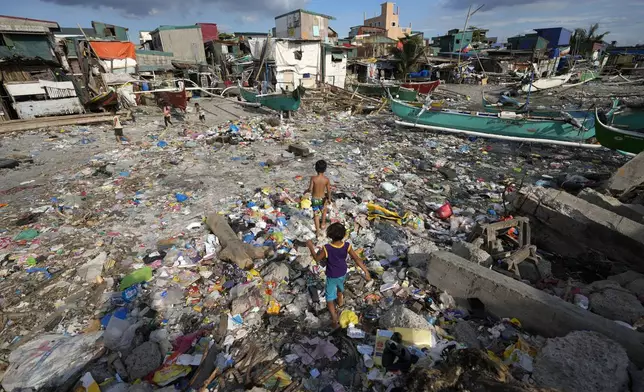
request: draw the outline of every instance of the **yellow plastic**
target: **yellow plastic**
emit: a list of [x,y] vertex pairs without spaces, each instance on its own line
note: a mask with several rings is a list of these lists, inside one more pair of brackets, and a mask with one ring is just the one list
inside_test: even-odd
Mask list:
[[357,325],[359,321],[358,317],[355,312],[354,312],[350,310],[344,310],[341,314],[339,318],[339,322],[341,327],[343,328],[347,328],[349,324],[352,324]]

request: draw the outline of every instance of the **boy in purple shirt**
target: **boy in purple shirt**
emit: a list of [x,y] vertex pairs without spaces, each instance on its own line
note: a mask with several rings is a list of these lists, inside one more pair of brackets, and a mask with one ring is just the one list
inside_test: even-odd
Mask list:
[[338,327],[338,317],[334,301],[337,299],[338,306],[342,306],[344,301],[343,295],[345,278],[347,271],[347,259],[349,255],[363,271],[368,282],[371,278],[366,266],[355,252],[349,242],[344,241],[346,230],[342,224],[338,223],[334,223],[327,228],[327,235],[332,241],[324,246],[317,254],[315,248],[311,240],[307,241],[307,246],[310,251],[313,258],[319,262],[326,258],[326,274],[327,278],[325,291],[326,295],[327,306],[331,315],[334,329]]

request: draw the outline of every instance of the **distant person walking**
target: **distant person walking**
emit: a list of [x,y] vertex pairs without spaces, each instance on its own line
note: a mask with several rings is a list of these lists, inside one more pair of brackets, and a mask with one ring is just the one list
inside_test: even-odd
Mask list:
[[195,103],[195,109],[198,114],[200,122],[205,123],[205,113],[204,108],[203,110],[199,104],[200,103]]
[[163,108],[164,120],[165,127],[167,127],[169,123],[169,125],[173,125],[171,121],[171,109],[169,105],[165,105]]
[[123,131],[123,127],[120,121],[119,116],[115,114],[113,118],[113,124],[114,134],[116,139],[118,143],[129,143],[129,138],[125,137]]

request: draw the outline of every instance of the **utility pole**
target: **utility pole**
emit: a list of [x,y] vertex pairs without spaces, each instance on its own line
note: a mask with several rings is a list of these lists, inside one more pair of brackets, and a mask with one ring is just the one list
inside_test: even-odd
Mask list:
[[[484,4],[483,4],[475,10],[476,11],[471,12],[472,7],[471,5],[469,6],[464,28],[461,34],[461,42],[459,50],[457,65],[457,71],[460,72],[460,66],[462,49],[463,39],[465,35],[469,21],[470,17],[480,10],[482,8],[486,5]],[[459,79],[459,85],[460,83],[460,77]]]

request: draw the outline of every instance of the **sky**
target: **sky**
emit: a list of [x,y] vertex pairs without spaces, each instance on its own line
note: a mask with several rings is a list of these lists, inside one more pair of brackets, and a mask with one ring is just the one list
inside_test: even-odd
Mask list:
[[[188,25],[200,22],[217,23],[221,31],[234,32],[268,32],[274,25],[274,16],[300,8],[336,17],[329,25],[342,37],[347,35],[350,27],[362,24],[364,12],[368,18],[379,14],[381,1],[373,0],[27,0],[13,1],[3,0],[0,14],[57,21],[62,27],[91,27],[91,20],[128,27],[131,41],[138,42],[138,31],[150,31],[161,25]],[[478,3],[473,3],[469,0],[400,0],[396,3],[400,10],[400,26],[407,26],[411,23],[413,30],[423,31],[426,37],[441,35],[453,28],[463,28],[469,5],[475,9],[484,4],[483,8],[471,17],[469,25],[490,29],[487,36],[496,36],[502,39],[519,34],[531,32],[533,28],[562,27],[573,29],[578,27],[587,28],[593,23],[600,23],[599,32],[609,31],[605,41],[617,41],[619,45],[644,44],[644,0],[482,0]]]

